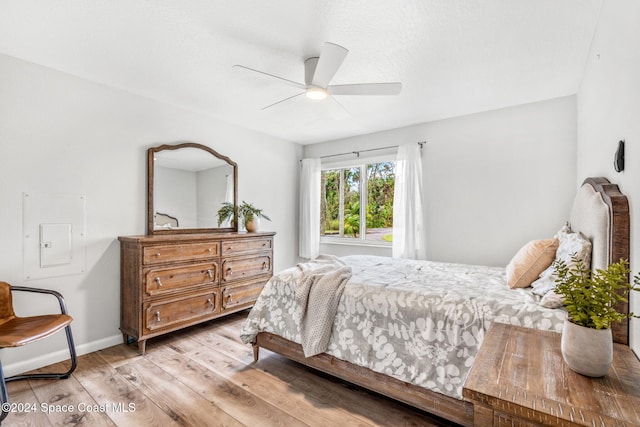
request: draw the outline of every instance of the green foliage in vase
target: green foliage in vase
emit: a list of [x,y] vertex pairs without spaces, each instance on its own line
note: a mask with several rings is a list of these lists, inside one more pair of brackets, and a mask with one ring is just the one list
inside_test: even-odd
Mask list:
[[613,323],[631,317],[640,317],[630,313],[621,313],[616,309],[619,303],[628,301],[629,292],[633,290],[640,290],[640,278],[635,276],[633,286],[628,280],[630,272],[627,261],[623,259],[616,263],[610,264],[606,270],[599,269],[594,272],[584,266],[584,262],[574,255],[572,259],[574,266],[569,268],[563,260],[557,260],[554,265],[554,269],[558,277],[555,292],[564,297],[564,305],[567,310],[569,318],[574,324],[595,329],[609,329]]
[[234,204],[229,202],[223,202],[221,208],[217,211],[217,215],[218,225],[219,226],[226,221],[231,220],[232,226],[235,225],[237,214],[236,208]]
[[238,208],[238,212],[240,217],[244,219],[243,225],[250,221],[254,220],[254,217],[263,218],[271,222],[271,219],[265,214],[264,214],[262,209],[257,208],[251,204],[244,201]]
[[217,211],[218,227],[225,221],[231,220],[233,225],[238,218],[246,225],[247,222],[252,220],[256,217],[263,218],[271,222],[271,219],[265,214],[264,214],[262,209],[257,208],[251,204],[244,201],[237,207],[232,203],[228,202],[222,203],[222,207]]

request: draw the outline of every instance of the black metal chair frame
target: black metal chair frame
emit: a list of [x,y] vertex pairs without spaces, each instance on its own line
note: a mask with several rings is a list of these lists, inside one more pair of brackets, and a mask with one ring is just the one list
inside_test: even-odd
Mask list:
[[[7,404],[9,401],[6,383],[19,380],[30,379],[68,379],[77,366],[77,356],[70,325],[66,325],[65,329],[71,360],[71,367],[67,372],[61,373],[40,373],[16,375],[5,378],[2,367],[2,363],[0,359],[0,396],[2,407],[2,411],[0,415],[0,425],[7,416],[10,411],[5,411]],[[68,314],[65,302],[63,296],[59,293],[52,290],[28,287],[16,286],[11,286],[11,291],[17,291],[47,294],[55,296],[58,300],[62,314]]]

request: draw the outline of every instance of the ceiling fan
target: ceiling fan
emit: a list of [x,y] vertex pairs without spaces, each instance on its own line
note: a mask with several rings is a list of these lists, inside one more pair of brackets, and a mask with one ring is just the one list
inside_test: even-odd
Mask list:
[[402,86],[401,82],[369,83],[362,83],[333,85],[329,84],[343,62],[348,52],[346,48],[326,41],[323,46],[319,57],[310,57],[305,60],[305,75],[304,84],[258,70],[241,65],[234,65],[233,68],[239,68],[277,79],[282,82],[301,89],[302,92],[264,107],[263,110],[304,94],[308,98],[314,100],[321,100],[333,95],[396,95],[400,93]]

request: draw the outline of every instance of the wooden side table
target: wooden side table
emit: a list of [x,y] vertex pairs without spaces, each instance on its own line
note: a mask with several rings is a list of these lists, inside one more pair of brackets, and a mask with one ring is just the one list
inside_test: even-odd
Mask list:
[[463,397],[474,405],[474,426],[496,426],[640,426],[640,362],[628,346],[614,343],[614,363],[608,374],[601,378],[589,378],[571,371],[564,362],[560,350],[560,334],[497,323],[493,323],[486,335],[463,389]]

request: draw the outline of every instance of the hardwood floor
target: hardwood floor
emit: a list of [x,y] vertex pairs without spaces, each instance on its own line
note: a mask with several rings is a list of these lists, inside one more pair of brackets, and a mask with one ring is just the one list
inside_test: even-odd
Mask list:
[[17,381],[8,384],[9,400],[27,412],[11,413],[1,425],[10,426],[288,426],[446,426],[451,424],[412,408],[317,372],[263,349],[258,362],[253,364],[252,348],[240,342],[238,335],[247,311],[233,315],[148,341],[146,356],[139,356],[135,346],[119,345],[80,357],[78,368],[70,379]]

